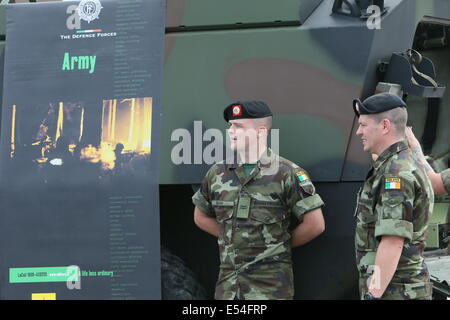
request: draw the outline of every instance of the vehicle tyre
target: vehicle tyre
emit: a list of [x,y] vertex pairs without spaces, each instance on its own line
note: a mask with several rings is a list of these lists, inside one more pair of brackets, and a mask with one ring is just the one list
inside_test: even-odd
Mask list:
[[163,300],[202,300],[206,299],[206,292],[202,285],[198,281],[193,273],[180,258],[173,254],[166,248],[162,247],[161,250],[161,292]]

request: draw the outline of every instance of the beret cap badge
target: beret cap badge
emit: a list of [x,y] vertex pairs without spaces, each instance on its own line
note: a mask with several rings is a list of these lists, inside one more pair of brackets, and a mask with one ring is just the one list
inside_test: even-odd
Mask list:
[[267,117],[272,116],[272,113],[270,109],[267,104],[261,101],[238,101],[228,105],[225,109],[223,114],[225,121],[243,119],[255,119]]
[[242,114],[242,106],[240,105],[234,105],[232,108],[232,112],[233,116],[241,116]]

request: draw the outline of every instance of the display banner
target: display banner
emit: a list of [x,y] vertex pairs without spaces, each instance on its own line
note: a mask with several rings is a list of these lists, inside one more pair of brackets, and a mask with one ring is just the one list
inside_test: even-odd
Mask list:
[[165,0],[82,0],[8,5],[0,143],[0,262],[1,266],[0,299],[160,299],[159,176],[159,149],[164,44]]

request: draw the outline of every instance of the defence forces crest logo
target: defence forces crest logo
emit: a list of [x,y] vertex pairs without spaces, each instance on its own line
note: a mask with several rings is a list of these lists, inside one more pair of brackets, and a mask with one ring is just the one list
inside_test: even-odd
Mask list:
[[87,21],[89,23],[94,20],[99,18],[99,15],[102,8],[101,4],[99,0],[83,0],[79,3],[77,12],[78,10],[79,17],[83,20]]

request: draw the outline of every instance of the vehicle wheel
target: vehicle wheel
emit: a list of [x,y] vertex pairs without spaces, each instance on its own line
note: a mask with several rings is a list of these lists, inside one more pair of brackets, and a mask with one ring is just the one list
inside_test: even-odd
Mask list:
[[167,248],[161,247],[161,291],[163,300],[202,300],[206,299],[206,292],[202,285],[197,280],[193,273],[180,258],[171,253]]

